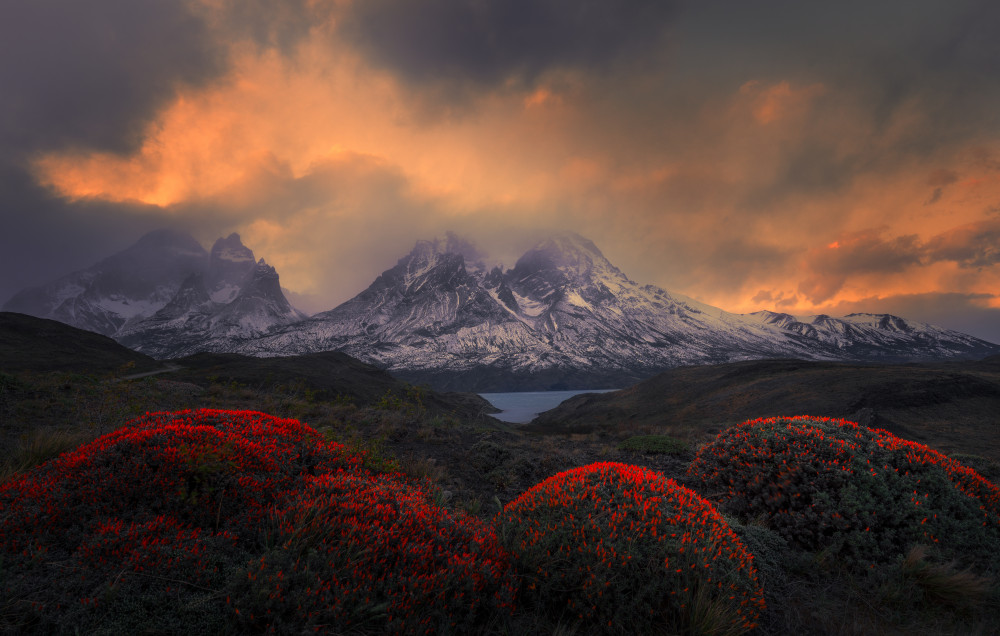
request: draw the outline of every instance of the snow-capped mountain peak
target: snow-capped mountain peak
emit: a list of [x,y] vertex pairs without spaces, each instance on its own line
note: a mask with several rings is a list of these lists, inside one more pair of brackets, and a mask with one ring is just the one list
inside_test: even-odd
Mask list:
[[636,284],[610,262],[592,242],[574,233],[547,238],[525,253],[510,270],[467,266],[478,254],[454,236],[422,242],[359,295],[336,308],[247,343],[241,351],[263,355],[278,355],[336,348],[367,361],[383,365],[401,377],[418,381],[432,381],[445,388],[510,390],[574,386],[585,388],[622,384],[673,366],[759,358],[789,357],[839,360],[902,360],[956,356],[976,357],[1000,352],[1000,347],[971,337],[885,315],[857,314],[840,319],[823,316],[800,317],[772,312],[738,315],[653,286]]
[[591,241],[572,233],[545,238],[519,258],[513,268],[487,267],[481,253],[469,242],[449,233],[438,239],[422,241],[358,295],[335,308],[308,318],[290,306],[281,289],[277,270],[244,246],[236,233],[218,241],[208,254],[188,235],[161,231],[142,238],[140,243],[91,267],[17,296],[4,309],[20,311],[20,305],[35,307],[73,325],[113,334],[122,344],[159,357],[173,357],[206,350],[272,355],[338,350],[387,368],[404,379],[464,390],[516,390],[547,388],[592,388],[622,386],[669,367],[761,358],[892,361],[986,356],[1000,353],[1000,346],[970,336],[887,314],[856,313],[839,319],[825,315],[803,316],[764,311],[740,316],[652,285],[638,285],[612,264]]
[[156,230],[141,237],[135,244],[83,270],[69,274],[46,285],[21,291],[5,305],[4,309],[62,321],[77,327],[112,336],[128,346],[157,353],[170,352],[174,346],[219,336],[218,325],[227,324],[227,337],[237,335],[239,324],[247,328],[246,336],[262,333],[271,326],[288,324],[303,319],[303,315],[290,306],[280,289],[277,272],[262,259],[258,261],[236,233],[218,239],[209,253],[189,234],[173,230]]
[[238,233],[232,233],[228,237],[218,239],[212,247],[209,258],[206,284],[214,301],[221,303],[227,303],[233,301],[239,292],[243,281],[249,276],[255,266],[254,252],[243,244]]

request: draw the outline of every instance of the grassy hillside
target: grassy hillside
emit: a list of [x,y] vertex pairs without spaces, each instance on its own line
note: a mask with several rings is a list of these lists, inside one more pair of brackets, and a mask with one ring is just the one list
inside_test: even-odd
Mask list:
[[[649,476],[640,476],[642,497],[676,488],[658,480],[673,480],[677,487],[690,489],[692,496],[678,490],[675,506],[706,506],[723,513],[718,522],[708,513],[710,533],[733,533],[742,549],[753,555],[757,582],[745,577],[739,589],[753,598],[753,585],[761,585],[763,608],[756,617],[732,612],[706,596],[693,599],[681,608],[655,610],[663,613],[662,626],[669,633],[741,633],[753,626],[749,633],[759,634],[811,633],[810,634],[990,634],[1000,629],[996,615],[987,608],[999,599],[994,566],[972,568],[968,555],[928,551],[917,544],[896,549],[873,569],[849,567],[844,559],[832,558],[828,549],[792,544],[780,533],[783,525],[767,521],[765,511],[742,511],[719,497],[719,484],[704,481],[705,474],[688,472],[693,463],[710,445],[699,441],[677,439],[659,432],[634,435],[627,429],[612,432],[609,428],[589,433],[527,432],[507,427],[490,418],[468,419],[432,413],[413,398],[379,399],[370,403],[357,403],[347,399],[322,400],[300,389],[256,390],[236,383],[211,382],[207,387],[163,379],[162,376],[112,384],[118,394],[129,396],[124,411],[149,410],[144,407],[158,405],[169,409],[195,405],[227,409],[263,410],[307,423],[327,443],[343,445],[344,452],[356,453],[366,473],[287,490],[282,498],[301,491],[301,499],[284,499],[288,504],[269,522],[277,533],[254,539],[252,545],[225,543],[224,529],[229,487],[213,481],[227,475],[236,459],[227,456],[242,443],[237,438],[221,446],[209,446],[195,453],[194,438],[158,442],[155,453],[192,452],[195,454],[178,465],[177,486],[164,485],[165,491],[180,497],[178,522],[190,524],[169,531],[185,543],[177,547],[187,550],[221,549],[218,563],[227,575],[199,574],[202,561],[183,561],[171,575],[156,574],[175,583],[152,587],[141,577],[121,576],[122,568],[106,571],[90,562],[73,566],[86,568],[94,591],[106,591],[85,597],[106,613],[84,613],[82,616],[107,616],[107,625],[121,629],[163,629],[168,624],[195,633],[203,627],[233,633],[263,632],[269,622],[284,621],[279,633],[301,633],[295,610],[301,601],[287,596],[297,589],[316,589],[304,579],[292,585],[287,551],[261,553],[252,547],[316,535],[301,526],[313,517],[301,517],[302,506],[321,496],[327,505],[343,506],[356,497],[338,499],[338,492],[368,492],[399,510],[422,510],[420,519],[441,519],[433,523],[454,524],[463,514],[480,521],[462,536],[479,536],[493,527],[508,554],[517,556],[508,565],[521,573],[518,578],[524,585],[536,585],[529,591],[519,587],[512,614],[503,608],[469,614],[464,605],[447,605],[467,619],[463,633],[619,633],[616,628],[635,623],[639,616],[627,613],[649,609],[601,610],[605,606],[588,596],[564,597],[559,584],[525,583],[524,569],[528,553],[511,541],[533,525],[534,508],[527,508],[523,494],[541,487],[550,477],[570,471],[565,479],[577,479],[577,468],[612,463],[650,471]],[[8,485],[30,474],[32,465],[50,458],[58,451],[76,447],[99,436],[95,425],[82,424],[57,429],[39,429],[34,436],[35,446],[17,445],[8,449],[7,478]],[[28,600],[45,588],[60,594],[82,594],[75,583],[69,587],[57,581],[61,569],[25,570],[26,566],[8,556],[0,567],[0,584],[21,581],[13,589],[19,596],[8,596],[8,604]],[[578,532],[607,532],[609,537],[620,536],[609,524],[613,519],[642,520],[642,512],[613,513],[625,501],[641,501],[638,494],[610,498],[601,504],[590,498],[580,499],[592,517],[595,511],[607,510],[610,516],[593,516],[604,520],[591,529],[568,526],[539,554],[555,553],[553,545],[575,549],[585,544],[575,538]],[[593,571],[613,549],[620,559],[628,556],[627,550],[638,549],[631,538],[624,545],[594,535],[585,545],[598,546],[603,552],[575,552],[569,563],[562,557],[553,564],[539,562],[536,550],[532,568],[542,567],[558,576],[559,568],[577,562]],[[329,603],[320,599],[314,611],[318,626],[322,621],[352,620],[360,633],[382,633],[386,625],[378,622],[387,616],[375,601],[371,606],[357,599],[351,606],[354,618],[334,617],[323,610]],[[31,622],[40,620],[37,615],[10,604],[0,609],[0,630],[49,633],[57,627],[68,631],[70,624],[76,626],[82,618],[62,618],[68,624]],[[155,518],[126,520],[122,528],[133,528],[127,536],[110,542],[102,539],[101,550],[117,555],[128,546],[127,537],[158,536],[172,520],[154,523]],[[655,579],[653,572],[638,570],[620,581],[648,582],[659,591],[654,594],[687,594],[692,587],[671,588],[668,579]],[[237,580],[247,580],[247,564],[264,560],[259,570],[250,574],[280,588],[284,599],[280,604],[261,588],[242,584],[232,587]],[[207,507],[200,528],[209,528],[217,539],[192,539],[190,508],[200,496]],[[152,450],[132,451],[127,456],[141,463],[148,474],[163,473],[163,460],[144,459]],[[102,430],[145,449],[129,428],[119,430],[124,422],[108,422]],[[145,487],[129,511],[164,500]],[[649,598],[647,588],[622,588],[608,598]],[[580,612],[582,619],[567,610],[565,603],[592,603],[594,614]],[[685,544],[656,544],[671,563],[681,554],[670,555]],[[323,472],[311,460],[292,463],[302,467],[311,479]],[[75,484],[95,482],[66,477],[66,486],[60,491],[74,497]],[[233,606],[246,612],[259,607],[266,614],[236,619]],[[126,552],[137,564],[153,557],[145,553]],[[321,562],[294,576],[318,576]],[[64,557],[53,553],[50,561],[40,555],[39,564],[64,562]],[[980,462],[984,472],[995,471],[997,466],[981,458],[972,460]],[[612,627],[598,631],[594,622],[596,619],[611,621]],[[121,604],[135,595],[143,599],[143,605]],[[155,610],[155,615],[168,617],[170,622],[158,622],[146,614]],[[539,520],[546,527],[559,527],[553,518]],[[390,594],[373,582],[372,594]],[[64,467],[41,475],[66,475]],[[67,555],[77,554],[80,549],[63,546]],[[177,602],[161,600],[167,589]],[[121,493],[105,493],[106,498],[117,501]],[[520,516],[498,516],[503,508]],[[436,570],[424,574],[452,579]],[[340,506],[326,513],[338,519]],[[604,497],[611,491],[602,487],[596,491]],[[586,519],[577,512],[565,519]],[[571,482],[558,482],[561,493]],[[97,480],[111,488],[118,482]],[[423,509],[419,501],[427,501],[433,508]],[[22,572],[41,578],[21,579]],[[8,501],[4,515],[15,509]],[[65,435],[56,439],[52,431],[62,431]],[[697,617],[687,611],[698,606]],[[11,528],[11,518],[5,518],[5,527]],[[483,585],[501,585],[505,579]],[[101,441],[96,448],[111,448]],[[143,503],[144,492],[153,498]],[[163,507],[150,510],[163,515]],[[321,527],[341,527],[330,522]],[[50,387],[58,395],[60,385]],[[251,436],[250,441],[259,440],[259,434]],[[692,529],[692,537],[703,530]],[[581,473],[579,479],[593,479]],[[724,627],[731,622],[739,628]]]
[[971,453],[1000,462],[1000,360],[996,357],[978,362],[890,365],[865,365],[787,360],[755,361],[673,369],[621,391],[577,396],[537,418],[526,430],[578,432],[629,429],[667,433],[700,440],[705,433],[718,433],[722,426],[760,417],[811,415],[851,419],[951,453]]
[[[672,418],[647,409],[656,399],[637,400],[635,415],[510,427],[492,418],[474,397],[437,395],[335,355],[258,362],[238,356],[193,356],[174,372],[128,380],[128,370],[96,372],[3,372],[0,381],[0,633],[266,633],[298,634],[314,628],[331,633],[627,633],[638,624],[648,633],[761,634],[1000,634],[1000,563],[999,465],[987,453],[996,410],[975,420],[988,396],[992,362],[929,371],[920,364],[851,379],[845,369],[790,362],[686,370],[696,379],[660,387],[659,402],[670,405]],[[907,430],[948,433],[947,406],[975,452],[947,457],[901,434],[872,433],[830,420],[760,420],[743,424],[727,418],[772,399],[818,407],[824,388],[874,417],[938,412],[936,427],[922,428],[905,419]],[[204,408],[234,412],[146,416],[142,414]],[[751,417],[799,414],[762,409]],[[950,389],[906,392],[908,386]]]
[[148,356],[138,353],[120,345],[109,337],[72,327],[63,323],[12,312],[0,312],[0,371],[8,373],[19,372],[44,372],[49,371],[109,373],[127,365],[136,372],[152,371],[163,367],[161,363]]

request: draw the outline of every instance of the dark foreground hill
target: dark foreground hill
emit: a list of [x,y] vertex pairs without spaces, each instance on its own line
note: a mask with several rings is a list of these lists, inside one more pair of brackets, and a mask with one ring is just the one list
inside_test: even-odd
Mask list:
[[945,452],[965,452],[1000,459],[1000,357],[994,356],[980,361],[891,365],[779,360],[753,361],[672,369],[626,389],[610,393],[580,395],[539,416],[525,428],[538,431],[588,432],[621,427],[692,437],[718,431],[731,424],[754,418],[804,414],[848,419],[935,447]]
[[164,364],[145,355],[127,349],[110,338],[53,321],[5,311],[0,314],[0,452],[21,434],[43,427],[85,426],[91,434],[109,430],[146,411],[215,405],[246,406],[270,401],[282,404],[322,405],[335,403],[355,407],[406,409],[425,414],[493,422],[486,414],[497,411],[488,402],[474,394],[439,393],[398,380],[382,370],[338,352],[326,352],[291,357],[264,359],[234,354],[198,354]]
[[152,371],[163,367],[162,363],[146,355],[130,350],[108,337],[73,327],[61,322],[10,312],[0,312],[0,370],[7,373],[61,371],[105,373],[115,371],[130,363],[134,372]]
[[171,361],[183,368],[170,375],[171,379],[188,382],[204,387],[217,382],[232,383],[253,389],[269,390],[281,385],[308,395],[312,400],[323,401],[348,400],[360,404],[399,400],[412,402],[431,412],[449,413],[461,417],[472,418],[496,411],[487,401],[474,394],[464,393],[442,393],[406,384],[384,371],[341,352],[322,352],[297,356],[274,358],[263,358],[227,353],[201,353]]

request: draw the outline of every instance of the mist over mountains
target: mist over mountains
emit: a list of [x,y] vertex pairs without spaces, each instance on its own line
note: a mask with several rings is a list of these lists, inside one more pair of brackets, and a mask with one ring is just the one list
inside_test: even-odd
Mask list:
[[386,369],[401,378],[451,390],[522,390],[621,387],[672,367],[767,358],[893,362],[982,357],[1000,353],[1000,346],[968,335],[887,314],[852,314],[838,319],[823,315],[803,317],[765,311],[737,315],[654,286],[637,284],[606,259],[594,242],[571,232],[544,239],[521,256],[510,270],[488,263],[474,245],[451,233],[432,241],[421,241],[366,289],[343,304],[308,318],[289,304],[283,293],[275,270],[242,244],[237,234],[218,240],[208,253],[188,235],[163,230],[143,237],[136,245],[89,268],[15,295],[3,309],[54,319],[110,336],[134,350],[159,358],[179,357],[202,351],[241,353],[268,357],[337,350]]
[[253,251],[244,245],[237,233],[217,240],[210,251],[206,251],[190,234],[171,230],[157,230],[144,236],[134,245],[87,268],[66,275],[44,285],[25,289],[15,295],[3,306],[3,310],[57,320],[78,328],[110,336],[133,348],[159,354],[167,345],[149,344],[161,335],[172,342],[175,350],[183,342],[203,340],[208,332],[238,338],[263,333],[272,327],[304,319],[306,315],[291,307],[280,289],[277,272],[262,259],[255,260]]

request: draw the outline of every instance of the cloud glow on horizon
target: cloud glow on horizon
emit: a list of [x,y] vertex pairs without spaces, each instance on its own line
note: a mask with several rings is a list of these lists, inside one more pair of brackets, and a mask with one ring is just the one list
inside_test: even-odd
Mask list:
[[[171,84],[129,112],[130,136],[124,142],[94,133],[99,112],[58,137],[28,136],[3,165],[18,165],[47,193],[46,206],[80,224],[84,209],[100,209],[106,226],[127,218],[127,227],[174,223],[206,241],[233,230],[280,271],[283,287],[318,296],[328,309],[356,294],[419,240],[456,230],[505,261],[546,233],[570,229],[590,238],[629,276],[734,312],[768,309],[801,315],[888,311],[1000,341],[1000,288],[1000,90],[985,80],[999,69],[1000,45],[988,35],[1000,12],[981,2],[894,4],[896,13],[851,1],[841,7],[856,23],[766,1],[751,22],[731,0],[686,5],[638,0],[606,5],[567,2],[433,0],[404,6],[403,0],[251,2],[262,7],[259,20],[227,0],[178,1],[183,20],[195,20],[214,71],[175,76],[155,66]],[[177,68],[167,49],[132,47]],[[114,1],[102,0],[94,11],[113,10]]]

